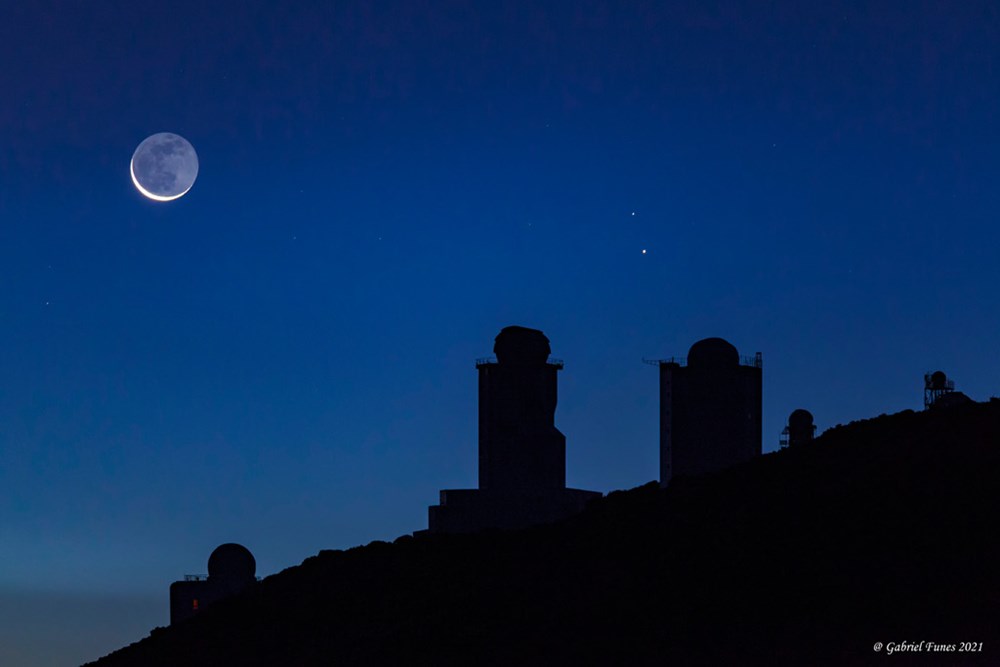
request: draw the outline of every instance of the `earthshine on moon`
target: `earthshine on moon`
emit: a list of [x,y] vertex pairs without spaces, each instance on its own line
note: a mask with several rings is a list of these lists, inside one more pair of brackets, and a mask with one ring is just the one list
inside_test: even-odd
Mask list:
[[188,192],[196,180],[199,166],[197,155],[192,145],[181,136],[166,131],[149,136],[139,144],[132,157],[130,164],[130,173],[134,184],[141,194],[153,200],[164,202],[179,198]]

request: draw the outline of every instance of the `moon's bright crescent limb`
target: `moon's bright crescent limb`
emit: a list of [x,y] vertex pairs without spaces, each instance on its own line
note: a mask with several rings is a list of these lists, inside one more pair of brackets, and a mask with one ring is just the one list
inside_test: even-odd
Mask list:
[[190,186],[182,192],[172,196],[165,196],[157,195],[147,190],[141,185],[136,177],[134,169],[134,157],[130,162],[130,173],[132,181],[141,194],[152,200],[163,202],[170,201],[180,198],[190,190],[192,186]]

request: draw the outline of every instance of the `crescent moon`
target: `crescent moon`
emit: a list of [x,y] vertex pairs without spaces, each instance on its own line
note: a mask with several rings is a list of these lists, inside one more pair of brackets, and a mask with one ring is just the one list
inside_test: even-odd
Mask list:
[[139,193],[149,199],[159,202],[170,202],[183,196],[190,190],[197,178],[199,167],[197,154],[191,144],[182,136],[169,132],[159,132],[144,139],[135,150],[129,163],[130,177]]
[[130,162],[130,176],[135,186],[141,194],[152,200],[163,202],[171,201],[180,198],[192,188],[190,186],[182,192],[172,196],[165,196],[157,195],[147,190],[140,184],[135,175],[134,168],[134,157]]

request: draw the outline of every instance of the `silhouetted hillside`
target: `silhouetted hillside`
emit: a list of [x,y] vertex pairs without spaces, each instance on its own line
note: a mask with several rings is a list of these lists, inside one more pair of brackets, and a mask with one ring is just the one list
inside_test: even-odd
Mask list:
[[[325,551],[178,626],[155,630],[149,637],[94,663],[103,667],[202,665],[301,665],[750,664],[1000,664],[1000,545],[1000,400],[937,411],[905,412],[830,429],[809,446],[771,454],[723,473],[675,481],[667,491],[652,484],[597,500],[581,515],[562,524],[504,534],[410,537],[343,551]],[[945,644],[984,642],[983,654],[875,654],[873,644],[922,640]]]

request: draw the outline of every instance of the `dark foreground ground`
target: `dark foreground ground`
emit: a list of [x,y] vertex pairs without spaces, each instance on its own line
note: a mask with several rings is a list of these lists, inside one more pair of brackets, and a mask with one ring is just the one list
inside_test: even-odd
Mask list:
[[[571,522],[526,531],[465,537],[408,537],[344,551],[326,551],[261,582],[241,597],[220,603],[190,622],[154,630],[149,637],[91,664],[103,667],[365,665],[628,665],[863,664],[1000,665],[1000,401],[920,413],[906,412],[830,429],[809,448],[775,453],[725,473],[677,481],[666,491],[651,485],[608,495]],[[907,642],[953,645],[954,652],[876,653],[873,646]],[[962,642],[982,642],[982,652],[960,652]]]

